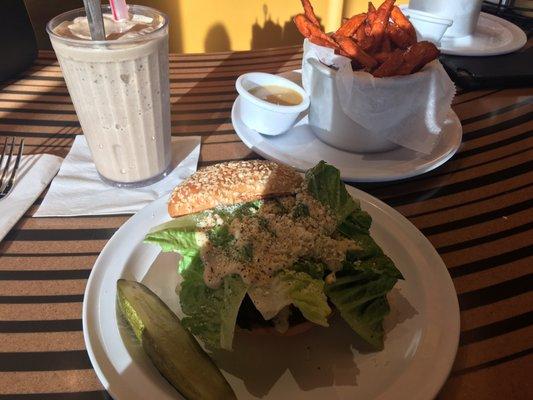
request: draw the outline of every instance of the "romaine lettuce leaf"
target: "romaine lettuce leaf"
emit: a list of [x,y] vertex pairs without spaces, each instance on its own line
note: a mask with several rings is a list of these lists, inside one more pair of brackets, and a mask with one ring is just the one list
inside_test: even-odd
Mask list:
[[321,160],[316,166],[308,170],[305,174],[305,182],[307,186],[307,190],[318,200],[324,205],[330,208],[336,216],[339,223],[343,221],[354,211],[359,209],[359,204],[349,194],[340,178],[340,173],[338,169]]
[[357,243],[360,249],[348,251],[342,271],[337,273],[337,278],[334,283],[325,285],[325,291],[328,297],[351,327],[357,333],[375,349],[383,349],[383,320],[390,310],[386,295],[392,288],[398,279],[403,279],[402,275],[390,258],[385,255],[379,246],[371,237],[369,231],[372,220],[369,214],[361,209],[359,203],[352,199],[340,178],[340,173],[336,168],[322,161],[313,168],[307,171],[305,178],[309,192],[323,204],[328,206],[336,215],[339,222],[337,232]]
[[179,297],[182,310],[186,315],[181,322],[195,335],[199,337],[208,347],[231,350],[237,314],[248,287],[238,275],[225,276],[220,287],[216,289],[209,288],[205,283],[203,277],[204,267],[200,257],[200,246],[198,242],[196,219],[193,215],[176,219],[153,229],[145,238],[146,242],[160,245],[163,251],[178,251],[182,257],[179,264],[179,271],[183,278],[180,289]]
[[197,216],[193,214],[183,217],[177,218],[166,223],[155,227],[145,236],[144,242],[159,245],[164,252],[179,252],[182,257],[179,263],[178,268],[180,273],[187,268],[194,258],[199,256],[200,250],[197,238]]
[[370,235],[369,230],[371,222],[371,218],[369,214],[361,210],[356,210],[351,214],[339,225],[338,230],[342,235],[352,240],[358,244],[359,249],[355,250],[350,250],[347,254],[347,260],[352,267],[361,270],[365,270],[370,269],[379,274],[385,274],[398,279],[404,279],[401,273],[396,267],[391,259],[385,255],[379,246]]
[[338,226],[338,230],[345,235],[349,237],[358,233],[368,235],[372,220],[371,216],[366,212],[358,208],[348,215],[348,217]]
[[297,272],[304,272],[311,276],[312,278],[317,279],[321,279],[324,277],[324,273],[326,269],[326,265],[323,263],[318,261],[305,259],[300,259],[293,265],[291,269]]
[[392,278],[397,279],[403,279],[403,275],[401,273],[396,267],[393,261],[387,256],[381,252],[381,253],[370,258],[357,262],[351,264],[350,267],[357,271],[371,271],[379,275],[385,275]]
[[331,310],[327,302],[327,298],[324,292],[324,281],[321,279],[314,279],[306,273],[287,270],[280,272],[280,281],[288,287],[288,293],[293,303],[301,312],[306,319],[319,325],[324,326],[328,326],[327,317],[331,314]]
[[325,290],[330,300],[340,312],[341,316],[361,338],[371,345],[374,349],[379,350],[383,348],[384,333],[383,328],[383,319],[389,313],[390,309],[386,295],[393,287],[399,279],[403,279],[401,272],[397,269],[392,260],[384,254],[382,250],[369,234],[371,218],[367,213],[361,210],[356,210],[341,223],[338,230],[341,234],[353,240],[359,245],[359,249],[349,251],[342,271],[337,274],[337,280],[333,283],[326,286]]
[[223,278],[221,286],[216,289],[212,289],[205,285],[203,278],[203,265],[198,256],[182,274],[183,278],[179,293],[181,308],[186,315],[182,320],[183,325],[189,329],[191,333],[200,338],[208,348],[220,348],[231,351],[238,310],[247,291],[248,287],[238,275],[228,275]]
[[383,346],[384,331],[382,322],[390,310],[386,295],[396,283],[397,279],[390,276],[377,274],[372,271],[347,271],[343,270],[337,274],[337,279],[333,283],[325,285],[325,292],[330,300],[340,312],[341,316],[360,337],[377,350],[381,350]]
[[327,318],[331,312],[324,290],[324,281],[321,279],[316,279],[304,272],[299,272],[292,270],[281,270],[267,285],[255,286],[250,287],[248,294],[256,307],[266,320],[273,318],[286,305],[293,304],[300,310],[306,319],[317,324],[324,326],[328,326]]

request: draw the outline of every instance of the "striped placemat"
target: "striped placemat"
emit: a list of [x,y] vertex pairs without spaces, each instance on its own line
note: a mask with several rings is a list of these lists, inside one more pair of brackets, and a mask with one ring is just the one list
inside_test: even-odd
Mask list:
[[[533,88],[460,92],[452,105],[464,126],[464,138],[459,152],[452,160],[432,173],[398,183],[358,185],[394,207],[413,222],[432,242],[448,266],[457,291],[461,308],[461,342],[453,371],[439,397],[443,399],[533,399],[531,376],[533,337],[533,211]],[[108,398],[91,367],[83,342],[81,312],[84,288],[94,261],[106,242],[128,217],[123,216],[32,219],[42,195],[0,245],[0,399],[84,400]],[[258,158],[236,136],[230,121],[230,109],[236,96],[234,81],[238,75],[250,71],[281,72],[299,68],[301,57],[300,46],[245,52],[170,56],[170,69],[173,135],[199,135],[203,138],[199,167],[226,160]],[[26,137],[26,153],[49,153],[65,156],[74,138],[81,130],[55,57],[52,52],[41,52],[34,65],[16,79],[0,85],[0,135]]]

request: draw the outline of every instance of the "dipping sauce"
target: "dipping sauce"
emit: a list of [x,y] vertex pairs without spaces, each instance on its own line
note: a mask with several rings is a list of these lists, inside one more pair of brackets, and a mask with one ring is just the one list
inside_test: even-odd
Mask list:
[[268,102],[273,104],[285,106],[292,106],[300,104],[303,100],[302,96],[294,90],[290,89],[286,87],[275,85],[269,85],[267,86],[258,86],[253,88],[249,90],[249,93],[260,99]]

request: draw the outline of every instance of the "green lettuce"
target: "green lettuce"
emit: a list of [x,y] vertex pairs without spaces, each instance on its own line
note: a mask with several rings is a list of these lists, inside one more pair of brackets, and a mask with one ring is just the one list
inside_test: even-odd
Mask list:
[[403,279],[401,272],[397,269],[392,260],[386,255],[369,234],[371,219],[367,213],[361,210],[356,210],[344,221],[339,225],[338,232],[358,243],[359,249],[348,252],[342,271],[337,274],[336,282],[326,286],[325,292],[330,300],[340,312],[341,316],[360,337],[376,350],[382,350],[384,343],[383,319],[391,311],[386,295],[394,286],[398,279]]
[[344,221],[351,213],[359,208],[359,204],[349,194],[340,178],[340,173],[338,169],[321,160],[317,165],[309,170],[305,174],[305,183],[309,192],[324,205],[334,212],[339,222]]
[[200,248],[197,241],[198,230],[197,225],[198,214],[192,214],[183,217],[177,218],[161,225],[154,227],[145,237],[144,242],[159,245],[164,252],[179,252],[182,257],[178,265],[180,273],[189,267],[195,258],[199,257]]
[[384,336],[383,325],[383,320],[390,310],[386,295],[396,283],[397,279],[386,275],[378,275],[371,271],[348,270],[338,272],[335,282],[326,285],[325,290],[328,297],[338,310],[341,316],[360,337],[376,350],[382,349]]
[[247,291],[248,287],[238,275],[229,275],[224,277],[220,286],[216,289],[208,288],[203,279],[204,266],[198,256],[182,274],[183,278],[179,294],[182,311],[187,315],[182,319],[183,325],[190,330],[192,334],[199,337],[208,348],[219,348],[231,350],[238,311]]
[[181,284],[179,297],[182,310],[186,315],[182,320],[183,325],[202,340],[207,347],[231,350],[237,314],[248,287],[237,274],[223,277],[221,286],[213,290],[206,285],[203,278],[204,266],[200,257],[200,248],[197,238],[197,216],[191,215],[170,221],[151,230],[145,238],[145,242],[157,244],[166,252],[173,251],[179,252],[182,257],[179,264],[179,271],[183,279]]
[[355,269],[364,271],[371,270],[377,274],[384,274],[399,279],[404,279],[401,273],[396,267],[391,259],[385,255],[379,246],[370,235],[371,216],[366,212],[359,209],[350,214],[339,226],[337,230],[344,236],[354,241],[360,248],[356,250],[350,250],[347,254],[347,260]]
[[293,265],[291,269],[297,272],[304,272],[311,276],[312,278],[317,279],[323,279],[326,268],[326,266],[324,263],[313,260],[304,259],[300,259]]
[[369,231],[372,221],[370,215],[361,209],[359,203],[352,199],[340,178],[340,173],[336,168],[322,161],[313,168],[307,171],[305,178],[309,192],[319,201],[330,208],[337,217],[338,223],[337,232],[357,243],[358,249],[348,251],[342,271],[337,272],[335,282],[325,285],[325,292],[329,299],[340,312],[341,316],[360,337],[376,350],[382,349],[384,336],[383,325],[383,319],[389,313],[390,309],[386,295],[396,283],[398,279],[403,279],[402,275],[390,258],[385,255],[380,247],[372,238]]
[[315,279],[303,272],[299,272],[288,270],[283,270],[279,275],[280,283],[285,286],[289,297],[294,305],[298,308],[306,319],[319,325],[324,326],[328,326],[327,317],[331,314],[331,310],[327,302],[327,298],[324,292],[324,281],[321,279]]
[[339,226],[338,231],[343,235],[355,241],[360,249],[348,251],[342,271],[338,272],[336,281],[326,286],[325,291],[329,299],[339,311],[341,316],[360,337],[376,350],[382,350],[384,343],[383,319],[391,311],[386,295],[394,286],[398,279],[403,279],[401,272],[397,269],[392,260],[384,254],[382,250],[370,236],[368,231],[371,220],[369,215],[364,211],[356,210]]
[[281,270],[267,285],[250,286],[248,293],[255,306],[265,319],[270,319],[276,315],[285,306],[292,304],[299,309],[306,319],[319,325],[324,326],[328,326],[327,318],[331,312],[324,290],[324,282],[321,277],[317,279],[305,272],[301,272],[293,270]]

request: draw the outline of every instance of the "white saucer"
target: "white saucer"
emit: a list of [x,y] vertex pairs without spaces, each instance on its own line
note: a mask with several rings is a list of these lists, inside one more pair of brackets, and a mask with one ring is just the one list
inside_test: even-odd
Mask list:
[[[481,12],[478,21],[477,27],[473,35],[459,38],[448,38],[444,37],[441,41],[439,49],[443,54],[465,56],[487,56],[500,55],[510,53],[520,49],[527,43],[527,37],[523,30],[514,24],[506,20],[488,13]],[[405,6],[401,9],[408,15],[409,9]]]
[[233,106],[231,115],[233,127],[242,141],[251,149],[262,156],[291,166],[301,171],[307,170],[322,160],[334,165],[340,170],[342,179],[347,181],[368,182],[382,182],[403,179],[419,175],[434,169],[441,165],[453,156],[461,144],[462,132],[462,126],[456,114],[450,109],[439,143],[431,154],[426,155],[401,147],[383,153],[363,154],[346,152],[330,146],[319,140],[314,134],[308,124],[306,115],[290,130],[280,136],[265,136],[246,126],[242,121],[240,115],[240,97],[238,97]]
[[448,38],[444,37],[441,41],[440,49],[443,54],[469,56],[488,56],[506,54],[520,49],[526,44],[527,38],[523,30],[514,24],[506,20],[496,16],[481,12],[475,33],[473,35],[461,38]]

